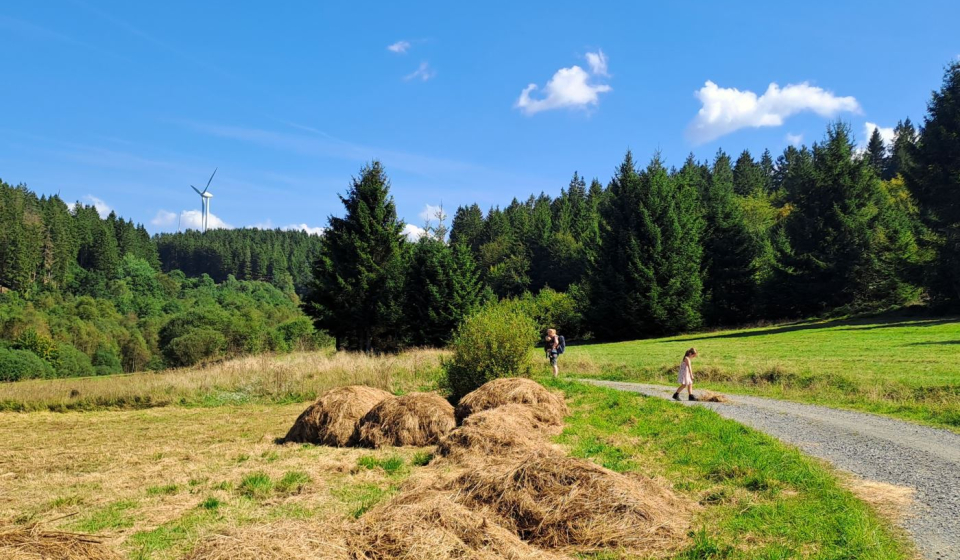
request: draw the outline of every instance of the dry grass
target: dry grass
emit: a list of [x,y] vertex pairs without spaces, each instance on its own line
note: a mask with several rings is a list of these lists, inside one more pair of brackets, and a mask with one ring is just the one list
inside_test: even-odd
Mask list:
[[729,402],[729,398],[722,394],[716,393],[709,391],[701,390],[697,392],[697,398],[701,401],[708,402],[725,403]]
[[581,552],[616,549],[629,551],[649,557],[659,557],[685,546],[693,508],[689,500],[681,498],[660,481],[642,477],[632,477],[606,469],[588,460],[577,459],[553,452],[535,451],[518,460],[482,463],[470,469],[447,485],[458,493],[457,501],[472,509],[496,512],[499,522],[532,544],[551,549],[575,550]]
[[[284,519],[350,519],[388,495],[402,481],[418,448],[389,449],[385,451],[274,443],[305,405],[301,403],[286,405],[251,405],[207,408],[169,407],[130,411],[0,413],[0,522],[21,524],[72,514],[76,515],[49,524],[49,529],[101,534],[119,552],[132,558],[173,559],[189,551],[197,540],[215,532]],[[407,466],[392,475],[380,469],[357,469],[358,461],[367,455],[380,460],[397,457]],[[285,488],[280,482],[291,473],[302,473],[306,478]],[[243,484],[261,472],[268,485]]]
[[17,526],[0,529],[0,558],[7,560],[120,560],[120,556],[103,544],[103,540],[94,536],[68,532],[45,530],[39,523],[26,526]]
[[860,499],[868,504],[881,516],[892,521],[898,521],[907,515],[913,503],[914,489],[860,478],[851,475],[841,478],[841,484]]
[[522,541],[518,536],[482,514],[458,504],[449,493],[415,489],[399,496],[363,517],[350,540],[355,557],[360,560],[387,560],[400,559],[445,560],[453,558],[468,560],[546,560],[563,558],[552,553],[536,549]]
[[456,427],[453,407],[443,398],[435,393],[413,393],[403,396],[384,399],[370,410],[359,422],[360,443],[371,447],[394,446],[422,446],[436,444],[438,440]]
[[298,520],[283,520],[277,522],[231,529],[222,533],[209,536],[199,543],[183,560],[349,560],[350,556],[344,538],[344,528],[332,524]]
[[475,457],[502,456],[513,455],[547,447],[544,436],[559,434],[559,427],[541,421],[537,416],[533,407],[519,404],[509,404],[472,414],[466,418],[461,426],[442,438],[437,446],[440,455],[455,460],[468,460]]
[[569,412],[562,397],[551,392],[537,382],[524,378],[502,378],[487,382],[479,388],[463,397],[458,404],[456,411],[457,419],[461,421],[474,413],[508,404],[516,404],[529,405],[533,410],[539,421],[562,426],[563,419]]
[[396,355],[381,356],[325,351],[243,357],[203,367],[111,376],[27,381],[12,383],[0,383],[0,410],[24,411],[35,410],[86,410],[102,408],[142,408],[179,404],[217,405],[256,402],[301,402],[314,399],[326,389],[344,385],[366,385],[394,392],[434,388],[440,375],[440,360],[445,351],[437,350],[413,350]]
[[283,440],[287,442],[304,442],[342,447],[354,444],[359,436],[358,431],[358,423],[374,406],[393,395],[383,390],[364,386],[350,385],[329,390],[299,416]]

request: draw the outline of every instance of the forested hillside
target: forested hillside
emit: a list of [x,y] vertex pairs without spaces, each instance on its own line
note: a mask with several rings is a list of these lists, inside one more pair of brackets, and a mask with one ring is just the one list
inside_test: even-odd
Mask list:
[[175,234],[163,233],[155,237],[156,245],[162,268],[165,272],[180,270],[190,277],[208,274],[217,282],[222,282],[232,275],[241,280],[259,280],[269,282],[283,291],[303,294],[310,279],[310,266],[316,256],[321,240],[319,236],[300,231],[245,229],[211,230],[204,233],[193,230]]
[[[239,354],[313,347],[319,342],[310,320],[302,314],[287,260],[267,261],[284,250],[306,252],[316,241],[296,232],[251,232],[232,235],[235,240],[268,240],[261,244],[251,244],[255,263],[270,262],[262,279],[278,283],[280,288],[259,279],[240,281],[225,273],[218,283],[200,270],[192,279],[179,270],[162,272],[157,248],[175,246],[175,241],[162,246],[141,227],[112,215],[102,220],[94,207],[77,204],[71,208],[57,197],[38,197],[22,185],[14,187],[0,181],[0,327],[0,380],[40,377],[102,374],[196,364],[201,360]],[[216,248],[232,246],[227,242],[206,253],[215,262]],[[171,239],[192,239],[192,232]]]

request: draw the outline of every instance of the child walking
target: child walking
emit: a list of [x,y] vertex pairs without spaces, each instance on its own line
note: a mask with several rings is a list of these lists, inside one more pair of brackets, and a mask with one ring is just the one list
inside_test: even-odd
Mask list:
[[686,352],[679,368],[678,381],[680,385],[672,397],[674,400],[681,401],[680,392],[685,388],[687,389],[689,402],[698,400],[692,392],[693,380],[691,359],[698,357],[698,354],[695,348],[689,348]]

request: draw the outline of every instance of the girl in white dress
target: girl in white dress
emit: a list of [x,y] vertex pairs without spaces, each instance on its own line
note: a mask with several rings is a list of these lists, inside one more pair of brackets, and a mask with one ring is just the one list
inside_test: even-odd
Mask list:
[[679,387],[673,395],[673,400],[681,401],[679,393],[686,387],[688,394],[688,400],[693,401],[698,401],[692,392],[693,379],[692,370],[692,359],[697,357],[698,354],[695,348],[689,348],[686,352],[679,368],[678,377]]

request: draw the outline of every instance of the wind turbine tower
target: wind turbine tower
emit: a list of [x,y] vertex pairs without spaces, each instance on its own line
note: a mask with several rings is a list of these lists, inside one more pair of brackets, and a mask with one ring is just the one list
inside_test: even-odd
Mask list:
[[207,191],[218,168],[215,169],[203,191],[201,191],[191,184],[190,187],[201,196],[202,208],[202,222],[201,227],[202,233],[206,231],[208,223],[210,200],[213,196],[213,194]]

